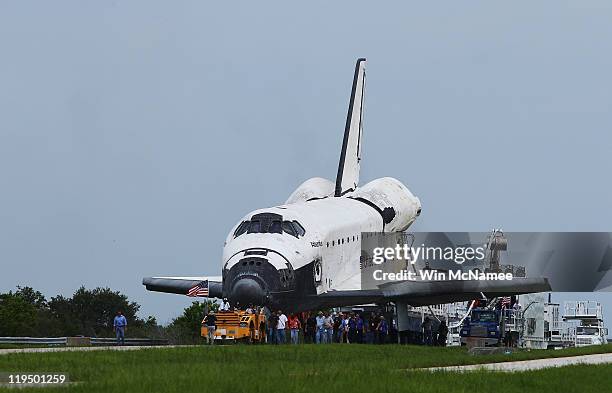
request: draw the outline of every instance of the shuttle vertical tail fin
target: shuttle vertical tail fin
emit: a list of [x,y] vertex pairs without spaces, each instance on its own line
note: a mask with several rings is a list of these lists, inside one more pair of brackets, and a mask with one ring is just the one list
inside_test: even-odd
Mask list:
[[340,159],[336,181],[335,196],[337,197],[356,189],[359,179],[361,152],[362,120],[365,80],[365,58],[359,58],[356,63],[344,135]]

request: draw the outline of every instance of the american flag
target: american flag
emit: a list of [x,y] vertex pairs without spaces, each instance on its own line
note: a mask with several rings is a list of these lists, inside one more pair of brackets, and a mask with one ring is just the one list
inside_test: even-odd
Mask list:
[[209,295],[209,287],[207,279],[206,281],[202,281],[193,287],[189,289],[186,295],[190,297],[208,297]]
[[507,308],[511,305],[511,297],[502,297],[501,300],[501,307],[504,308],[504,307]]

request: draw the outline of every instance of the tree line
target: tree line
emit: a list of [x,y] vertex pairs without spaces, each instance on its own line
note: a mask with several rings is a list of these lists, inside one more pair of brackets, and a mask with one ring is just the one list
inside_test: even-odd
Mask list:
[[81,286],[70,298],[60,295],[46,299],[42,293],[30,287],[22,287],[18,286],[15,291],[0,294],[0,337],[72,337],[76,336],[95,337],[113,337],[113,320],[117,311],[121,310],[128,320],[128,337],[167,339],[174,344],[189,344],[202,342],[200,335],[200,327],[202,319],[207,308],[216,309],[217,305],[210,301],[202,302],[195,301],[167,326],[161,326],[153,315],[143,319],[138,316],[140,305],[129,300],[126,295],[108,288],[87,289]]

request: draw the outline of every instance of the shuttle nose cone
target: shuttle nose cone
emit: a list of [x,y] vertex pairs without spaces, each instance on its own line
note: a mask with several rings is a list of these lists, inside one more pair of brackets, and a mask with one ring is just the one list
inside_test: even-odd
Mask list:
[[256,304],[262,304],[264,299],[265,294],[263,289],[261,285],[256,281],[250,278],[242,278],[236,282],[232,290],[230,297],[233,301],[238,301],[242,304],[247,304],[251,303]]

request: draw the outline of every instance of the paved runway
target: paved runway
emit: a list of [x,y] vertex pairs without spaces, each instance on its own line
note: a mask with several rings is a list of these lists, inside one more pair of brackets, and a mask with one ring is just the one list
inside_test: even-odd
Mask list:
[[[136,350],[152,348],[174,348],[179,346],[165,345],[167,346],[107,346],[85,347],[68,347],[46,348],[30,348],[8,349],[0,349],[0,355],[4,355],[14,353],[34,353],[57,352],[84,351],[93,351],[106,350],[123,351]],[[179,347],[185,347],[184,345]]]
[[612,353],[598,354],[566,357],[530,360],[472,365],[459,366],[437,367],[425,369],[431,371],[445,371],[460,372],[484,370],[495,371],[515,372],[535,370],[544,368],[559,367],[582,364],[599,364],[612,363]]

